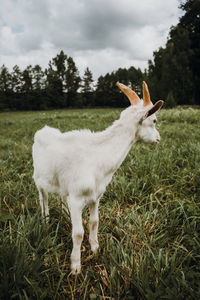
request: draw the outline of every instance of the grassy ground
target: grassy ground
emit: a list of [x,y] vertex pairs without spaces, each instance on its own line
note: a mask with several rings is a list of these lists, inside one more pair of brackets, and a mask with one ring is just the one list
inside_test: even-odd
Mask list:
[[88,128],[92,130],[102,130],[119,117],[120,110],[69,110],[44,112],[0,113],[0,120],[0,276],[0,299],[145,299],[200,299],[200,271],[199,266],[200,250],[200,219],[199,215],[200,197],[200,110],[190,108],[186,109],[177,108],[172,110],[161,110],[158,116],[159,121],[158,126],[162,139],[160,144],[155,146],[140,144],[135,145],[120,168],[116,173],[101,202],[99,213],[100,217],[99,235],[100,249],[96,256],[91,255],[88,239],[88,212],[86,208],[83,214],[85,235],[82,247],[82,273],[74,278],[70,273],[70,254],[72,246],[70,216],[62,213],[58,196],[50,196],[50,221],[49,226],[42,221],[38,201],[38,195],[32,179],[33,172],[31,150],[35,131],[46,124],[57,127],[63,131],[81,128]]

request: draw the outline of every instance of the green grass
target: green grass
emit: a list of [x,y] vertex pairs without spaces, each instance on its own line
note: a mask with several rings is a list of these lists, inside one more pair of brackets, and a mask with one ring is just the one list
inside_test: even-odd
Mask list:
[[136,144],[130,152],[120,169],[116,173],[101,201],[99,212],[100,219],[99,232],[100,249],[94,257],[91,253],[88,238],[88,212],[86,208],[83,213],[85,235],[82,247],[82,273],[76,277],[70,275],[70,255],[72,247],[70,215],[62,213],[58,196],[50,196],[50,224],[45,224],[41,218],[37,191],[32,178],[33,172],[31,150],[35,131],[46,124],[56,127],[63,131],[82,128],[88,128],[95,131],[104,129],[119,117],[120,109],[67,110],[40,112],[16,112],[0,114],[0,262],[0,299],[151,299],[200,299],[200,217],[199,213],[200,205],[200,110],[189,108],[185,109],[177,108],[172,110],[161,110],[158,115],[158,127],[162,139],[159,146]]

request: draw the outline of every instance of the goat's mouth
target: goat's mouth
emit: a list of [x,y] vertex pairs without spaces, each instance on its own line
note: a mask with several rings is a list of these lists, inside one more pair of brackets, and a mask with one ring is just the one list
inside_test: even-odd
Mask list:
[[152,141],[149,143],[153,145],[159,144],[160,140],[161,139],[157,139]]
[[156,140],[156,144],[158,144],[160,142],[160,138],[157,138]]

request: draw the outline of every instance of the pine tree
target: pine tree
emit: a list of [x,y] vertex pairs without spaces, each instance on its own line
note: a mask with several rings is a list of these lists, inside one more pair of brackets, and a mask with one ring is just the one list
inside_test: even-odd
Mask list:
[[84,76],[82,82],[83,82],[82,85],[82,91],[83,93],[87,93],[92,92],[93,88],[92,86],[93,82],[94,82],[92,73],[89,69],[88,67],[87,67],[84,73]]
[[68,106],[78,106],[79,104],[79,98],[78,91],[81,85],[81,78],[80,78],[78,70],[74,61],[72,57],[68,57],[67,62],[67,69],[65,73],[65,86],[67,93],[67,98]]
[[87,67],[84,73],[84,75],[82,81],[81,89],[82,93],[82,97],[79,100],[80,105],[83,106],[94,106],[94,100],[93,85],[93,77],[92,73],[89,69],[88,67]]
[[33,78],[33,90],[39,92],[41,92],[44,88],[44,72],[42,70],[41,66],[37,65],[35,65],[32,70]]
[[30,65],[26,67],[26,68],[22,73],[21,79],[22,81],[22,92],[24,93],[28,93],[32,91],[33,89],[33,81],[32,70],[32,66]]
[[0,69],[0,92],[9,92],[11,89],[11,76],[6,66],[4,64]]
[[68,93],[76,94],[79,88],[80,88],[81,78],[80,78],[78,70],[74,61],[72,57],[68,57],[67,62],[67,69],[65,73],[65,86]]
[[11,85],[11,76],[6,66],[4,64],[0,69],[0,110],[7,109],[7,108],[11,108],[10,101],[10,94],[12,86]]

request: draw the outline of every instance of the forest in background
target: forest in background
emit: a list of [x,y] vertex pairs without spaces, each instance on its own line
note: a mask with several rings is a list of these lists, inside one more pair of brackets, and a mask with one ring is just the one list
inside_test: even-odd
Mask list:
[[172,107],[178,105],[200,105],[200,0],[188,0],[180,6],[184,12],[177,25],[171,28],[166,46],[154,52],[153,59],[148,62],[148,67],[143,73],[140,68],[132,66],[129,69],[121,68],[98,78],[97,82],[94,83],[93,75],[89,68],[87,67],[82,78],[76,65],[73,59],[62,51],[49,61],[48,67],[44,70],[38,65],[33,66],[29,65],[24,70],[20,70],[19,66],[15,65],[10,73],[5,65],[1,66],[0,71],[0,110],[40,110],[56,108],[80,107],[120,107],[127,106],[127,100],[122,94],[116,86],[116,82],[119,81],[127,85],[137,92],[140,97],[141,93],[142,79],[148,83],[153,100],[161,99],[165,100],[165,107]]

